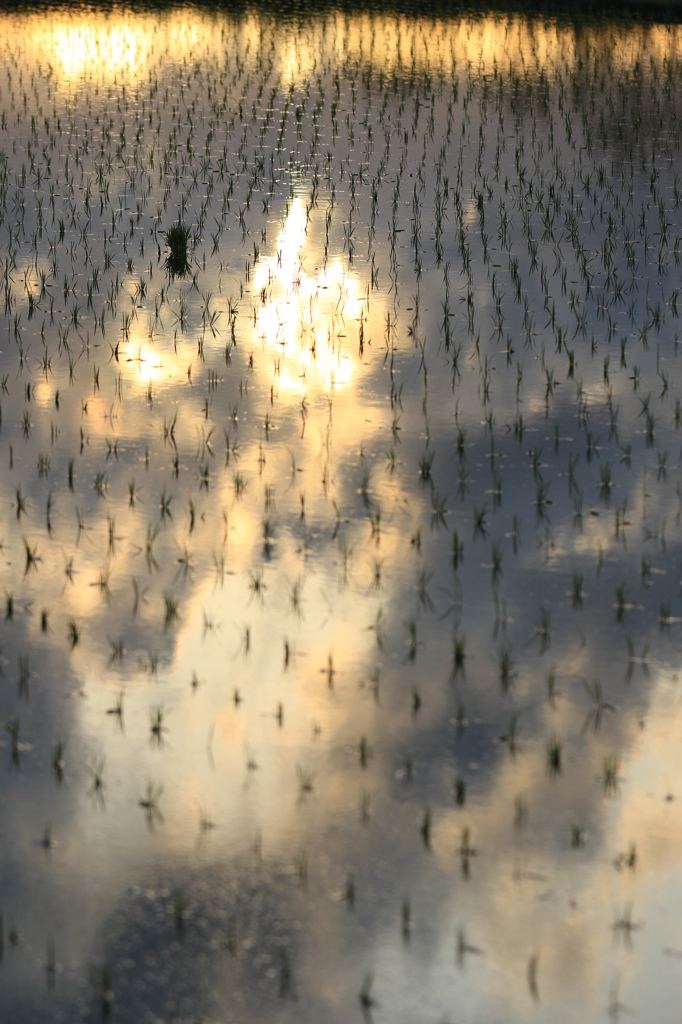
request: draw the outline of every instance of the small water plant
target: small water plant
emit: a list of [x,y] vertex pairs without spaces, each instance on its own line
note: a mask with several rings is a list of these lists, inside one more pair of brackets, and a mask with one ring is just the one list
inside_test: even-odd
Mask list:
[[183,277],[187,274],[190,268],[190,228],[179,219],[163,235],[168,252],[164,264],[170,278]]

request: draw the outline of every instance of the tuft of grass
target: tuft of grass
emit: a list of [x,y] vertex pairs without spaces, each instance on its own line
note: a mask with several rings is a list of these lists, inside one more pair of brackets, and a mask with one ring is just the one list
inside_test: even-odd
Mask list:
[[185,276],[189,270],[190,262],[190,229],[179,220],[163,235],[168,251],[164,266],[170,278]]

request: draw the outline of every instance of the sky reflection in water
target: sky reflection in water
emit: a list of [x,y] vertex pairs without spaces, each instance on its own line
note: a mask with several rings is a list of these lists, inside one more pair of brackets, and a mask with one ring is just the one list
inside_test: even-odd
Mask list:
[[[2,722],[7,771],[0,789],[0,1008],[8,1020],[425,1020],[598,1020],[624,1012],[675,1020],[679,958],[679,541],[677,309],[681,220],[677,173],[680,30],[669,26],[563,25],[518,17],[427,19],[331,14],[303,24],[184,11],[95,13],[2,15],[0,186],[4,328],[2,347]],[[166,276],[164,234],[179,217],[192,229],[192,269],[183,279]]]

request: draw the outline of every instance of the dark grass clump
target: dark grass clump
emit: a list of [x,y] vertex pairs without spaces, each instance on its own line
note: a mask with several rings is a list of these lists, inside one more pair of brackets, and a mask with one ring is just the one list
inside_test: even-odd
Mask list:
[[168,251],[164,266],[171,277],[183,277],[189,269],[190,248],[189,250],[190,230],[179,220],[165,233],[164,237]]

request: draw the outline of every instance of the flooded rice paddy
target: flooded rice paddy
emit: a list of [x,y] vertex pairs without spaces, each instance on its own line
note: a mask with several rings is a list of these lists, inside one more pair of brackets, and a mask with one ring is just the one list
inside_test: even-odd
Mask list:
[[[332,12],[280,21],[248,9],[233,18],[194,8],[100,13],[58,8],[0,16],[0,475],[0,722],[0,1015],[4,1021],[580,1021],[613,1018],[677,1021],[682,964],[680,586],[680,318],[682,43],[679,27],[473,15],[446,19]],[[188,251],[170,250],[176,224]]]

